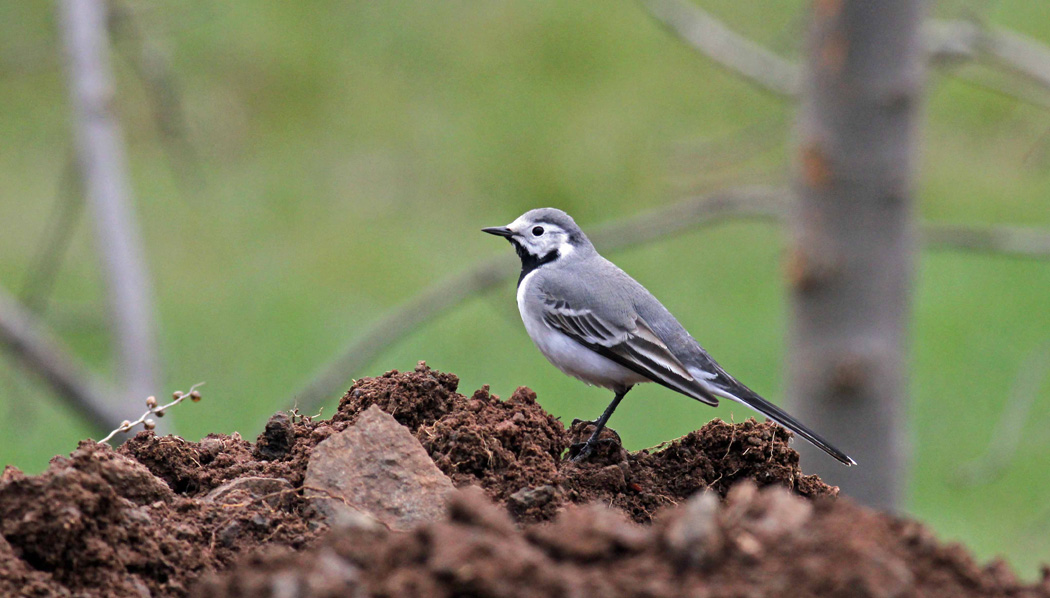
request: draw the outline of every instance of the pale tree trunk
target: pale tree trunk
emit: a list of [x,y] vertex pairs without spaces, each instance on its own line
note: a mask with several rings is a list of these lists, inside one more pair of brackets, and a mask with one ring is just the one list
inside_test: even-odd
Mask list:
[[847,469],[801,444],[804,471],[815,472],[865,504],[891,509],[899,507],[908,451],[906,428],[906,347],[912,267],[915,250],[913,199],[924,66],[920,29],[925,8],[920,0],[817,0],[813,3],[799,125],[798,202],[793,214],[793,248],[788,270],[792,308],[788,365],[789,395],[799,418],[855,458],[860,465]]
[[144,255],[130,197],[124,149],[117,120],[112,112],[113,86],[109,57],[105,0],[62,0],[59,5],[73,110],[78,162],[88,201],[94,216],[96,241],[106,279],[122,397],[118,398],[119,412],[126,412],[128,418],[142,410],[146,396],[160,392],[157,383],[158,371],[152,298]]

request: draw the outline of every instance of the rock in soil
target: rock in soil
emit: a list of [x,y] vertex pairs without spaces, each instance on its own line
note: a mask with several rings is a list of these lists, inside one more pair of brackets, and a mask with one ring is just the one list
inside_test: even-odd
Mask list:
[[376,405],[371,405],[349,428],[328,438],[313,448],[305,479],[304,494],[331,524],[365,515],[392,529],[407,529],[417,524],[439,518],[445,511],[445,497],[454,487],[451,481],[434,463],[420,444],[407,429]]

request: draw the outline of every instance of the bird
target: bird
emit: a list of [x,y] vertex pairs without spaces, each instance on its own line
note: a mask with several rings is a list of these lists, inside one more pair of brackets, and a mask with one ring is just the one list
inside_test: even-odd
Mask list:
[[735,379],[722,368],[650,291],[613,263],[601,256],[571,216],[556,207],[529,210],[507,225],[480,229],[484,232],[508,239],[522,262],[516,293],[517,305],[527,333],[543,355],[559,370],[588,384],[614,391],[614,399],[594,423],[595,429],[571,460],[579,463],[592,454],[605,425],[627,393],[638,383],[655,383],[706,404],[717,407],[720,397],[746,406],[799,435],[846,466],[856,465],[856,461],[793,417]]

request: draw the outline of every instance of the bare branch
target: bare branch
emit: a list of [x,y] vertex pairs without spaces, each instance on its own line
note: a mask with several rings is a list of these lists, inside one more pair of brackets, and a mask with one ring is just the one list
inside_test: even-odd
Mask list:
[[952,20],[948,21],[932,21],[926,28],[928,50],[936,57],[948,60],[963,60],[983,57],[1045,88],[1050,89],[1050,48],[1022,34],[1000,27],[985,27],[969,21]]
[[979,51],[978,40],[982,29],[972,22],[959,20],[945,21],[933,21],[926,22],[923,28],[923,36],[924,50],[933,62],[939,64],[948,64],[971,61],[975,59]]
[[1037,86],[1023,80],[1012,80],[1008,77],[1004,77],[1002,73],[990,72],[985,69],[957,69],[952,71],[953,78],[986,91],[1045,110],[1050,110],[1050,95]]
[[642,0],[642,4],[652,16],[678,35],[681,39],[720,65],[735,73],[739,74],[762,89],[782,96],[793,97],[798,95],[800,84],[800,71],[797,65],[779,56],[747,38],[737,33],[696,5],[680,0]]
[[[295,396],[295,403],[305,410],[315,410],[321,402],[339,392],[343,384],[355,373],[361,370],[379,354],[402,339],[421,325],[465,301],[517,275],[516,258],[507,255],[502,257],[485,261],[466,272],[435,284],[381,319],[346,347]],[[595,245],[604,250],[613,250],[664,238],[732,218],[778,219],[785,204],[782,189],[767,187],[751,187],[725,190],[660,209],[596,229],[591,236]]]
[[791,191],[786,188],[767,186],[747,186],[725,189],[652,210],[615,222],[596,227],[589,236],[598,248],[606,252],[630,247],[670,237],[729,220],[781,220],[790,206]]
[[1000,254],[1018,257],[1040,258],[1044,259],[1050,257],[1050,231],[1029,228],[1000,226],[990,226],[986,227],[938,224],[927,224],[922,229],[923,241],[927,249],[946,249]]
[[20,307],[18,302],[0,290],[0,345],[38,374],[64,402],[85,418],[90,425],[103,433],[122,419],[119,412],[111,406],[108,397],[115,396],[115,392],[99,380],[38,323],[32,315]]
[[113,86],[108,53],[105,1],[101,0],[63,0],[60,4],[62,31],[71,91],[79,164],[88,201],[93,208],[97,242],[107,280],[110,312],[114,325],[123,395],[121,399],[128,402],[149,394],[155,389],[158,369],[156,353],[153,308],[146,265],[128,189],[125,154],[117,120],[112,113]]
[[983,51],[1002,66],[1022,75],[1045,88],[1050,89],[1050,51],[1046,46],[1020,34],[1003,28],[993,28],[985,32],[982,45]]
[[[698,6],[684,0],[640,0],[648,12],[685,42],[710,59],[766,91],[785,97],[797,97],[800,85],[800,71],[798,65],[778,55],[735,31]],[[983,26],[968,20],[929,21],[924,28],[924,45],[928,59],[934,63],[955,63],[985,58],[1050,90],[1050,48],[1030,38],[1004,28]],[[999,90],[1014,97],[1015,90]],[[1021,99],[1028,102],[1033,101],[1030,95]],[[1037,106],[1045,103],[1036,101]]]

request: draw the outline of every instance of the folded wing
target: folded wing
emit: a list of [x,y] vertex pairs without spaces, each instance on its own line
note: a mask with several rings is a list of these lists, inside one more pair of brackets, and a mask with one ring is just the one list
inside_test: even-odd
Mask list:
[[628,328],[612,324],[590,310],[575,308],[563,300],[547,299],[544,304],[544,322],[550,327],[563,333],[582,345],[626,368],[664,386],[713,406],[719,402],[691,375],[689,371],[641,317],[635,317]]

